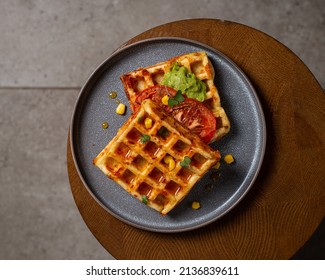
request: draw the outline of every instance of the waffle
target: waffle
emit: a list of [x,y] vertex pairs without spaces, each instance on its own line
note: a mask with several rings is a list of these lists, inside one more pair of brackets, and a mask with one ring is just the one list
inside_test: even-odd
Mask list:
[[[197,136],[193,134],[174,119],[163,112],[151,100],[147,99],[142,104],[139,110],[131,115],[124,125],[120,128],[116,135],[111,141],[98,155],[93,161],[95,165],[101,169],[103,173],[116,182],[125,190],[141,201],[145,198],[147,205],[164,215],[173,209],[189,192],[200,178],[214,165],[220,160],[220,152],[214,150],[206,144]],[[167,156],[171,156],[176,164],[171,171],[163,159]],[[180,163],[184,160],[184,156],[191,158],[190,166],[182,167]],[[153,122],[152,128],[146,129],[144,121],[148,116]],[[141,140],[143,135],[148,135],[151,139],[144,143]]]
[[217,130],[211,141],[212,142],[221,138],[229,132],[230,128],[230,122],[224,110],[221,106],[220,97],[217,89],[214,83],[214,78],[215,74],[214,69],[205,52],[196,52],[175,57],[163,62],[154,65],[139,69],[123,75],[120,78],[122,82],[127,96],[129,100],[132,111],[135,109],[134,104],[138,94],[145,89],[152,86],[161,84],[163,77],[166,72],[169,72],[174,62],[176,62],[181,66],[186,67],[190,73],[194,73],[197,77],[205,83],[207,88],[206,97],[203,103],[205,105],[209,108],[217,119]]

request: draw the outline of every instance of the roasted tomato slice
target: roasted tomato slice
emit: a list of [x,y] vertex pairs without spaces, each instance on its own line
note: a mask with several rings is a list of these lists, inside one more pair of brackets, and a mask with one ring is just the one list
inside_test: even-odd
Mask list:
[[154,101],[156,104],[161,105],[161,100],[166,94],[170,97],[174,96],[176,94],[176,90],[172,88],[165,86],[153,86],[146,89],[139,93],[135,101],[134,108],[136,112],[141,105],[142,101],[146,99],[150,99]]
[[136,100],[136,109],[140,106],[142,101],[149,98],[164,109],[168,114],[173,116],[177,120],[201,138],[204,142],[209,143],[214,135],[216,131],[216,119],[210,110],[200,102],[194,99],[190,98],[185,98],[185,100],[176,105],[172,106],[164,105],[161,100],[166,94],[170,97],[175,96],[176,92],[173,88],[171,88],[164,86],[154,86],[146,89],[139,94]]

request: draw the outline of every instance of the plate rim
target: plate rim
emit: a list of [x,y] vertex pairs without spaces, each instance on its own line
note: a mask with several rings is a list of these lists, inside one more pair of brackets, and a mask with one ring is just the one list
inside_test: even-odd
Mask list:
[[[154,37],[141,40],[128,44],[127,42],[123,44],[114,51],[96,67],[83,84],[75,101],[70,122],[69,133],[70,147],[74,166],[83,185],[95,201],[106,211],[111,215],[121,221],[131,226],[151,232],[168,233],[173,233],[191,231],[208,225],[216,221],[228,213],[239,204],[253,186],[262,166],[264,159],[266,147],[267,134],[265,117],[261,103],[254,87],[244,71],[230,58],[220,51],[209,45],[196,40],[179,37],[170,37]],[[213,218],[192,226],[180,228],[165,228],[165,229],[150,227],[144,225],[140,225],[135,222],[131,221],[120,216],[112,211],[100,201],[96,195],[92,192],[81,172],[76,154],[76,148],[74,144],[76,140],[74,135],[76,128],[76,116],[78,112],[79,105],[91,82],[107,63],[117,55],[122,52],[126,51],[140,45],[160,41],[169,41],[187,43],[203,47],[215,53],[229,63],[234,69],[240,73],[241,77],[249,87],[254,99],[258,113],[261,125],[261,138],[259,156],[255,171],[249,183],[241,195],[237,198],[233,204],[220,214]]]

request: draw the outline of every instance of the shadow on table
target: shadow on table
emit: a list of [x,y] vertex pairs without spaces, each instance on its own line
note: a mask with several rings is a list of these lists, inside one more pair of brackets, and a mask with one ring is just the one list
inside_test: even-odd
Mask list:
[[315,232],[312,236],[306,243],[291,259],[294,260],[325,260],[325,219],[323,219],[323,220]]

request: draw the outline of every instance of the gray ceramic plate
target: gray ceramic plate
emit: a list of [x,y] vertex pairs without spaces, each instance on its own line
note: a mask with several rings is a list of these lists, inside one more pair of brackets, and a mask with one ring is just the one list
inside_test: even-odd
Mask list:
[[[72,119],[70,134],[72,152],[76,167],[83,182],[95,199],[110,213],[119,219],[133,226],[147,230],[159,232],[177,232],[191,230],[208,224],[216,220],[231,210],[245,195],[252,185],[259,171],[263,159],[266,140],[265,122],[262,110],[255,91],[243,72],[228,58],[218,51],[206,45],[197,42],[179,38],[155,38],[136,43],[118,50],[95,70],[81,91],[75,107]],[[116,102],[108,97],[108,92],[116,91],[121,102],[129,104],[119,77],[124,73],[165,60],[178,55],[205,50],[215,69],[215,83],[219,91],[222,103],[229,117],[232,126],[231,132],[213,147],[219,149],[222,154],[231,153],[236,159],[235,164],[230,165],[222,164],[220,169],[211,171],[197,183],[188,196],[166,216],[162,216],[131,196],[117,184],[105,176],[92,162],[93,158],[101,151],[114,136],[119,128],[127,119],[131,113],[129,108],[125,116],[115,114]],[[192,200],[200,201],[201,207],[198,211],[190,208]],[[109,128],[105,130],[101,126],[104,121],[109,122]]]

